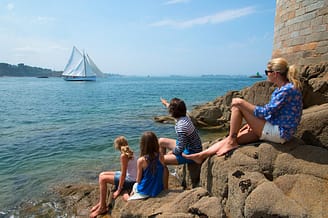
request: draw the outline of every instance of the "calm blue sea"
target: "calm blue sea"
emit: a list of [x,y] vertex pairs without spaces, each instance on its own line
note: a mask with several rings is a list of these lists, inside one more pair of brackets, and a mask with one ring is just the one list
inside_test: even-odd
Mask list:
[[[100,79],[96,82],[67,82],[60,78],[22,78],[6,77],[0,78],[0,215],[9,210],[13,209],[23,201],[36,199],[45,194],[52,186],[64,183],[95,182],[100,171],[118,169],[119,153],[113,149],[113,139],[119,135],[125,135],[129,142],[131,147],[138,151],[138,144],[139,138],[143,131],[150,130],[155,132],[158,137],[175,137],[174,126],[167,124],[160,124],[153,121],[154,116],[167,114],[166,110],[160,103],[161,96],[169,100],[173,97],[178,97],[184,99],[189,110],[196,105],[211,101],[231,90],[239,90],[250,85],[262,79],[251,79],[244,76],[216,76],[214,77],[112,77]],[[202,139],[207,134],[202,133]]]

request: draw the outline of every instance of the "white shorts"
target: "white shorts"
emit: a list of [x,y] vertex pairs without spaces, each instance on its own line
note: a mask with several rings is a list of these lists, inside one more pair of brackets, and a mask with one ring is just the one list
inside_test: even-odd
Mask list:
[[270,141],[272,142],[284,144],[286,141],[285,139],[281,138],[280,134],[279,127],[278,125],[272,125],[271,123],[267,122],[266,122],[263,128],[261,137],[259,138],[262,140]]

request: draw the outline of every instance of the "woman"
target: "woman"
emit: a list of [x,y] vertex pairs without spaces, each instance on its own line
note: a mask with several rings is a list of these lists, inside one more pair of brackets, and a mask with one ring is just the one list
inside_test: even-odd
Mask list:
[[114,199],[124,190],[131,190],[136,180],[137,172],[137,158],[134,157],[134,152],[129,148],[128,142],[124,136],[118,136],[114,141],[114,147],[121,152],[120,159],[121,167],[121,171],[109,171],[103,172],[99,174],[99,179],[100,193],[99,202],[89,211],[91,212],[90,217],[97,217],[98,215],[106,213],[108,209],[106,204],[107,184],[108,183],[115,185],[116,190],[113,194]]
[[[233,98],[231,105],[231,116],[229,136],[213,145],[207,149],[199,153],[190,155],[182,155],[186,158],[191,159],[198,163],[202,163],[204,159],[216,153],[219,156],[224,154],[233,149],[237,148],[239,144],[246,144],[260,140],[264,140],[283,144],[291,139],[297,128],[301,119],[303,105],[302,102],[301,83],[298,78],[298,71],[294,65],[289,66],[286,60],[282,58],[276,58],[268,62],[265,72],[270,82],[274,83],[277,87],[273,93],[272,93],[270,102],[263,106],[256,106],[240,98]],[[243,117],[247,123],[242,129],[241,126]]]

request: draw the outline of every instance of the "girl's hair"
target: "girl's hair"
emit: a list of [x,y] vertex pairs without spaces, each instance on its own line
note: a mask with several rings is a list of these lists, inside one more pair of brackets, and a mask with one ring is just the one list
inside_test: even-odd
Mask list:
[[133,152],[130,148],[128,144],[128,143],[127,139],[123,136],[121,136],[117,137],[114,141],[114,145],[117,150],[120,150],[121,153],[125,155],[130,159],[134,158],[133,157]]
[[295,88],[300,90],[302,89],[302,85],[299,79],[298,71],[295,65],[288,66],[288,63],[286,59],[282,58],[275,58],[268,62],[267,66],[269,70],[272,70],[279,73],[280,75],[284,77],[290,82],[294,85]]
[[153,132],[149,131],[145,131],[141,137],[140,142],[140,156],[146,156],[149,164],[151,164],[153,174],[155,172],[156,168],[156,161],[155,163],[156,158],[159,153],[159,145],[157,136]]
[[172,99],[171,100],[168,109],[169,109],[169,113],[170,113],[172,117],[177,118],[181,117],[186,116],[186,110],[187,112],[186,106],[184,101],[178,98],[174,98]]

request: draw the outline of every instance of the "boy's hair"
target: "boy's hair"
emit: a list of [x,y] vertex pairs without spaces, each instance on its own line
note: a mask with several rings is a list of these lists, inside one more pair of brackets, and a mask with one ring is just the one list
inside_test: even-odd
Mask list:
[[114,146],[118,151],[119,149],[121,153],[125,155],[130,159],[133,157],[133,152],[130,148],[128,144],[128,143],[127,139],[123,136],[121,136],[117,137],[114,141]]
[[172,117],[176,118],[180,118],[181,117],[186,116],[186,110],[187,112],[186,106],[184,101],[178,98],[175,98],[171,99],[168,109],[169,109],[169,113],[170,113]]

